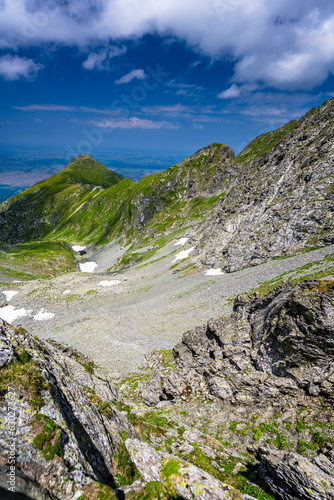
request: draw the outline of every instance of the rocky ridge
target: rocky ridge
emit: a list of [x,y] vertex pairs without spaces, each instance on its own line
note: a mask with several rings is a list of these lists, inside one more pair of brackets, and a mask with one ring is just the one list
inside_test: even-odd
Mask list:
[[334,280],[321,281],[313,280],[294,285],[286,283],[266,295],[240,296],[236,299],[232,316],[209,321],[207,325],[185,333],[182,342],[175,346],[173,353],[157,351],[148,357],[142,372],[112,383],[104,378],[90,361],[77,352],[54,343],[39,341],[22,329],[15,330],[2,321],[0,353],[1,376],[0,389],[2,395],[0,438],[3,451],[0,466],[1,488],[6,488],[10,443],[8,412],[14,406],[16,431],[16,490],[34,499],[69,499],[122,498],[147,500],[180,498],[217,499],[239,498],[248,499],[334,499],[334,416],[333,412],[334,382]]
[[[22,329],[16,330],[1,321],[0,330],[0,368],[1,372],[0,393],[2,399],[0,409],[0,439],[2,454],[0,461],[0,491],[2,498],[10,498],[10,491],[22,494],[24,498],[41,499],[90,499],[107,498],[156,498],[155,494],[164,498],[204,499],[208,498],[227,499],[234,498],[234,489],[197,467],[166,453],[160,453],[139,437],[138,433],[127,417],[116,406],[120,399],[115,388],[101,376],[91,362],[75,351],[58,345],[37,340]],[[161,428],[153,425],[149,432]]]
[[312,246],[325,245],[334,241],[333,211],[334,183],[333,170],[334,154],[334,100],[330,99],[321,106],[310,111],[298,121],[291,122],[277,130],[260,136],[250,143],[235,159],[235,167],[237,174],[230,184],[215,213],[195,234],[194,240],[199,258],[205,265],[225,268],[228,273],[242,268],[258,264],[282,255],[288,255]]

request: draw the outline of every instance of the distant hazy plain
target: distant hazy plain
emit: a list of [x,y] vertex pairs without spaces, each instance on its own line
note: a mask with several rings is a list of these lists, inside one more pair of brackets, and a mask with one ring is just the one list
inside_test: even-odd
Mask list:
[[[0,148],[0,203],[30,186],[60,171],[69,161],[65,151],[61,149],[49,148],[42,148],[34,149],[21,147]],[[180,161],[193,152],[178,153],[174,155],[169,152],[164,153],[148,151],[149,152],[136,152],[132,151],[126,152],[104,150],[91,155],[107,167],[125,176],[137,181],[144,176],[153,174],[166,168]]]

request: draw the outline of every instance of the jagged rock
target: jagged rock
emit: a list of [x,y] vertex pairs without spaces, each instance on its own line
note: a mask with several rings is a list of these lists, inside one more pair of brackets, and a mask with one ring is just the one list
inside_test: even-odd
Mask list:
[[318,281],[305,281],[296,286],[286,282],[266,296],[258,295],[254,297],[239,297],[235,300],[233,313],[230,317],[209,321],[207,325],[185,333],[182,342],[174,346],[173,353],[177,369],[167,375],[155,368],[150,380],[141,389],[143,401],[150,406],[162,400],[177,400],[194,393],[210,394],[226,402],[233,404],[255,405],[264,402],[279,400],[283,397],[301,399],[305,396],[322,396],[331,401],[334,396],[334,296],[332,282],[328,281],[323,291]]
[[[110,401],[118,398],[116,390],[96,370],[92,373],[79,363],[51,344],[33,338],[24,331],[18,331],[1,321],[0,332],[0,346],[2,370],[14,368],[5,376],[9,377],[8,387],[2,386],[3,403],[0,407],[0,440],[2,452],[0,463],[0,486],[8,488],[6,475],[9,471],[10,441],[8,422],[9,409],[13,408],[15,418],[16,446],[16,474],[18,479],[15,490],[35,498],[60,498],[65,500],[71,498],[75,491],[95,480],[108,484],[113,484],[113,478],[117,471],[113,460],[123,442],[121,431],[133,438],[137,437],[137,433],[129,422]],[[29,398],[30,387],[26,380],[31,380],[31,386],[40,388],[42,399],[39,404]],[[99,403],[107,402],[107,413],[99,410]],[[36,404],[41,407],[36,411]]]
[[[202,500],[225,500],[230,499],[233,488],[219,481],[206,472],[187,462],[170,456],[158,454],[155,449],[151,446],[138,440],[127,439],[126,446],[133,461],[134,461],[142,476],[147,481],[161,481],[172,493],[180,495],[180,497],[186,500],[191,500],[195,499]],[[243,499],[244,497],[241,493],[239,498]]]
[[295,453],[281,451],[264,448],[260,448],[253,451],[259,461],[258,471],[276,496],[284,500],[294,500],[297,498],[301,500],[312,500],[316,499],[331,500],[334,498],[334,464],[327,458],[323,455],[319,455],[314,459],[312,463],[304,457]]
[[264,134],[255,139],[236,157],[234,175],[224,185],[225,196],[221,200],[218,207],[205,223],[193,230],[196,246],[197,260],[211,267],[221,267],[226,272],[233,272],[245,267],[258,265],[281,255],[288,254],[317,245],[330,244],[333,240],[334,162],[333,142],[334,130],[333,126],[334,100],[330,99],[321,106],[310,111],[298,121],[292,121],[275,131]]
[[125,443],[127,449],[133,461],[136,465],[142,476],[145,481],[160,481],[160,473],[162,466],[162,458],[156,451],[153,447],[137,439],[128,439]]

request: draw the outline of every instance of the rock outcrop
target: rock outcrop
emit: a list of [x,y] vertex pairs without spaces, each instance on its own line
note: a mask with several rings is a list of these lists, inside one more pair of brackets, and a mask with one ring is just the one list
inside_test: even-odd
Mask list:
[[[198,415],[198,408],[205,403],[204,415],[217,437],[223,434],[224,452],[232,458],[237,451],[240,461],[246,449],[258,459],[256,470],[276,497],[285,500],[334,499],[334,424],[332,412],[334,396],[334,280],[309,280],[296,285],[287,282],[265,296],[258,294],[236,297],[231,316],[209,321],[206,325],[185,333],[182,341],[172,349],[176,368],[166,368],[158,352],[148,356],[144,369],[152,371],[151,378],[140,385],[137,391],[146,405],[160,407],[165,404],[187,414]],[[189,444],[180,444],[178,449],[182,452]]]
[[330,280],[321,285],[319,281],[305,281],[296,286],[286,282],[266,296],[259,295],[254,297],[240,296],[234,301],[234,310],[231,316],[209,321],[207,325],[185,333],[181,342],[173,348],[173,353],[177,369],[167,376],[156,369],[151,379],[142,389],[142,396],[145,403],[153,405],[163,400],[179,399],[192,393],[210,394],[229,404],[256,405],[271,403],[286,398],[323,397],[330,405],[334,397],[334,282]]
[[[127,419],[109,402],[118,398],[116,390],[94,370],[90,364],[81,364],[63,350],[33,338],[23,330],[15,330],[3,322],[0,327],[0,336],[1,394],[3,401],[1,408],[1,423],[0,438],[2,453],[0,465],[0,483],[2,487],[8,487],[7,481],[12,455],[11,443],[14,447],[16,491],[33,498],[72,498],[74,493],[94,480],[107,484],[114,484],[114,479],[117,453],[123,445],[122,431],[132,438],[137,438],[136,432]],[[9,430],[14,429],[14,436]]]
[[[53,342],[45,342],[32,337],[22,328],[16,330],[2,321],[0,327],[0,445],[2,451],[0,461],[0,498],[11,498],[11,493],[35,500],[66,500],[73,499],[90,500],[119,498],[123,499],[152,498],[177,498],[206,500],[210,498],[225,500],[238,496],[234,488],[223,483],[202,469],[172,455],[161,452],[140,439],[137,431],[128,418],[115,388],[101,375],[90,361],[75,351],[60,346]],[[131,415],[138,430],[141,423],[135,415]]]
[[254,453],[259,461],[258,470],[260,474],[275,494],[284,500],[290,500],[301,499],[306,500],[321,499],[332,500],[334,497],[334,463],[326,456],[322,454],[317,455],[311,462],[304,457],[295,453],[274,450],[262,448],[258,448]]

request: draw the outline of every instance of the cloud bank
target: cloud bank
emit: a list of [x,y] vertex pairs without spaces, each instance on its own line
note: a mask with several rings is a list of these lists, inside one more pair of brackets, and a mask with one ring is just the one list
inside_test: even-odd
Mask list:
[[[126,0],[72,0],[65,2],[54,0],[17,0],[4,3],[0,19],[0,49],[15,49],[19,47],[41,46],[48,44],[75,45],[87,53],[87,47],[97,46],[141,37],[147,33],[173,36],[185,42],[197,52],[214,58],[229,57],[235,64],[234,81],[240,83],[260,82],[282,89],[311,88],[323,82],[334,69],[334,4],[332,0],[255,0],[213,0],[206,2],[195,0]],[[104,69],[107,60],[113,55],[109,52],[93,50],[82,65],[87,69]],[[11,77],[7,69],[5,73]]]

